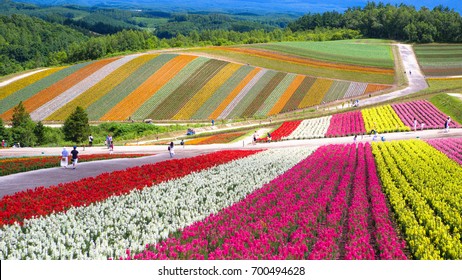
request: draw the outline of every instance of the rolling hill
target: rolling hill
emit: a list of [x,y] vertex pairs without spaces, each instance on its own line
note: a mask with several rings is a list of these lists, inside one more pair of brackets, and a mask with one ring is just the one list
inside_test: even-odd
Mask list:
[[[67,67],[55,68],[39,72],[0,88],[0,117],[6,121],[11,119],[13,109],[21,100],[34,120],[55,121],[64,121],[77,105],[85,108],[91,121],[115,121],[152,119],[159,120],[190,120],[252,118],[263,118],[280,113],[307,108],[339,100],[348,100],[391,88],[392,84],[352,81],[312,76],[285,71],[278,71],[271,68],[189,54],[171,53],[156,53],[154,54],[137,54],[83,63]],[[369,66],[358,66],[350,65],[356,73],[363,71],[387,71],[393,74],[393,69],[388,69]],[[337,67],[336,71],[340,72],[348,65],[332,63],[322,67]],[[272,58],[266,57],[270,62]]]

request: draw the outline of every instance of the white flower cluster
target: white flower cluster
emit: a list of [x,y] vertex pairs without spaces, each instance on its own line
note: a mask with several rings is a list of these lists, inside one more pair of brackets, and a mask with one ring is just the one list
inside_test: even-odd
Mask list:
[[284,140],[303,139],[320,138],[324,138],[327,131],[329,127],[332,116],[328,116],[324,117],[304,120],[303,120],[297,128],[288,136],[283,138]]
[[59,213],[44,217],[26,220],[21,228],[18,224],[3,227],[0,231],[0,259],[104,259],[125,256],[125,250],[129,248],[134,251],[141,251],[146,244],[152,244],[183,228],[241,200],[249,194],[285,172],[313,152],[314,148],[292,148],[290,149],[269,150],[241,159],[148,188],[133,191],[127,195],[112,197],[104,201],[84,207],[72,208],[65,213]]

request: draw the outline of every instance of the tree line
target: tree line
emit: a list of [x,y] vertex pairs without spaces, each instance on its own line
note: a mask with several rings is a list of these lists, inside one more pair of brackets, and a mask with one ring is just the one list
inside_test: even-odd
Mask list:
[[156,49],[213,45],[218,46],[225,45],[261,43],[281,41],[296,41],[313,40],[320,41],[359,38],[361,34],[356,30],[344,29],[318,28],[313,30],[293,32],[289,29],[279,29],[269,30],[257,29],[244,32],[239,32],[232,30],[212,29],[199,31],[193,30],[185,35],[180,33],[168,39],[157,37],[154,33],[144,30],[123,30],[114,34],[94,36],[90,36],[64,25],[49,22],[25,15],[14,14],[10,16],[0,16],[0,75],[5,75],[29,69],[67,64],[96,59],[116,54]]
[[348,9],[343,13],[334,12],[316,13],[310,13],[289,24],[289,28],[294,32],[298,31],[309,30],[320,27],[329,28],[346,28],[360,31],[363,36],[373,38],[389,39],[419,43],[431,43],[435,42],[456,43],[462,42],[462,18],[459,13],[442,5],[438,6],[431,10],[427,8],[422,8],[418,10],[413,6],[403,5],[405,4],[397,5],[370,2],[363,8],[357,7]]

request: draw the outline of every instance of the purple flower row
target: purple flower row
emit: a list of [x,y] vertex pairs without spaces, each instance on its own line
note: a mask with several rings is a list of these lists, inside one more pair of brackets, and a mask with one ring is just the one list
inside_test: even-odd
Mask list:
[[462,165],[462,138],[448,138],[446,139],[437,139],[427,140],[427,144],[428,143],[438,150],[442,152],[448,156],[450,158]]

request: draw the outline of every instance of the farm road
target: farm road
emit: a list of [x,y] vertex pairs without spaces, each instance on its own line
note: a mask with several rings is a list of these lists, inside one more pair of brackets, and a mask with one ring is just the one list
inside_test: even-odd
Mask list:
[[[79,163],[76,170],[57,167],[9,175],[0,177],[0,198],[6,195],[10,195],[17,192],[42,186],[47,187],[77,180],[88,177],[94,177],[100,174],[142,165],[146,164],[150,164],[170,159],[166,146],[119,146],[114,149],[120,153],[156,153],[155,155],[132,159],[114,159],[110,160]],[[339,137],[337,138],[327,138],[303,140],[296,140],[267,143],[260,143],[253,145],[246,141],[229,144],[220,144],[189,146],[182,147],[176,146],[175,151],[176,153],[175,158],[186,158],[221,150],[244,149],[261,149],[284,148],[301,146],[308,147],[312,147],[330,144],[338,144],[353,143],[352,137]],[[462,137],[462,129],[452,129],[449,133],[445,133],[441,130],[428,130],[413,132],[390,133],[381,135],[385,137],[386,141],[404,139],[427,139],[449,137]],[[59,163],[59,155],[62,148],[22,148],[18,149],[8,149],[12,152],[21,152],[21,155],[56,155],[57,166]],[[107,153],[107,149],[100,147],[92,147],[85,150],[80,150],[80,154]],[[363,138],[358,138],[358,142],[370,142],[374,139],[368,135]],[[6,151],[0,150],[0,156],[5,155]]]

